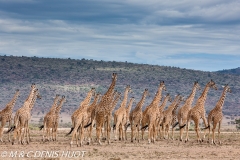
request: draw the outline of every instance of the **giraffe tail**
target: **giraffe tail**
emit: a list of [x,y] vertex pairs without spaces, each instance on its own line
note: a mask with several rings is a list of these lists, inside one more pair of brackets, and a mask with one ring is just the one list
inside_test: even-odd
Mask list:
[[148,126],[149,125],[145,125],[145,126],[141,128],[141,130],[145,130]]
[[186,125],[185,123],[183,126],[179,126],[179,129],[181,129],[185,127]]
[[180,122],[176,122],[173,126],[174,129],[179,123]]
[[91,121],[90,123],[84,126],[84,128],[88,128],[92,123]]
[[41,131],[44,127],[44,125],[41,125],[39,128]]
[[116,124],[113,124],[113,132],[115,130],[116,126]]
[[15,130],[16,127],[14,126],[12,126],[8,131],[4,132],[6,134],[11,132]]
[[202,129],[206,129],[210,128],[210,125],[209,125],[206,127]]
[[67,136],[71,134],[74,128],[75,127],[72,127],[69,133],[68,133],[64,136]]

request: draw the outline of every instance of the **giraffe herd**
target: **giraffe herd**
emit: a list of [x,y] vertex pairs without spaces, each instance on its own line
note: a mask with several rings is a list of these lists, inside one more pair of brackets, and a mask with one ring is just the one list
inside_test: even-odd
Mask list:
[[[94,141],[92,135],[94,126],[96,126],[96,142],[101,145],[104,139],[110,144],[111,130],[114,132],[114,140],[124,141],[127,140],[127,129],[130,125],[131,135],[131,142],[137,141],[140,142],[140,130],[142,134],[142,140],[144,140],[144,132],[148,129],[148,143],[155,143],[158,138],[170,139],[169,129],[172,129],[171,139],[174,139],[174,128],[179,125],[179,140],[183,142],[183,133],[185,128],[186,135],[185,142],[189,141],[189,130],[190,122],[193,121],[195,126],[195,130],[198,142],[202,142],[208,133],[208,142],[210,143],[210,130],[212,127],[212,138],[211,143],[216,144],[215,137],[215,130],[218,124],[218,142],[221,143],[220,138],[220,130],[223,116],[222,109],[226,96],[227,92],[231,92],[229,85],[224,86],[223,91],[215,107],[211,110],[206,118],[205,104],[209,89],[218,89],[215,83],[212,79],[207,83],[201,95],[197,100],[195,105],[192,107],[196,92],[201,89],[198,82],[194,82],[192,90],[186,99],[180,94],[176,95],[173,100],[168,92],[164,97],[162,92],[167,90],[164,81],[160,82],[156,93],[151,103],[143,110],[143,106],[149,93],[148,89],[145,89],[142,94],[142,97],[138,103],[134,104],[135,99],[133,96],[128,100],[131,89],[130,85],[126,86],[122,101],[119,108],[112,112],[121,98],[121,93],[115,90],[117,79],[117,73],[112,73],[112,81],[108,89],[105,94],[96,93],[96,89],[92,88],[87,94],[86,98],[81,102],[78,109],[74,111],[71,117],[72,123],[71,131],[65,136],[72,135],[70,146],[73,147],[75,140],[77,146],[82,146],[87,138],[87,145]],[[12,116],[13,108],[20,94],[19,89],[4,109],[0,111],[0,119],[1,123],[0,130],[0,141],[2,142],[3,129],[8,121],[9,130],[3,133],[8,133],[8,140],[14,144],[16,142],[23,144],[30,142],[30,137],[29,124],[31,117],[31,112],[37,99],[42,98],[35,84],[32,84],[30,92],[22,107],[17,110],[12,122]],[[66,101],[66,96],[56,95],[51,108],[44,118],[43,125],[39,127],[42,132],[42,141],[56,141],[60,110]],[[205,125],[203,138],[200,134],[201,130],[199,125],[201,118]],[[13,137],[11,141],[10,134],[13,131]],[[165,109],[168,102],[172,103]],[[110,127],[113,120],[113,124],[112,128]],[[92,103],[89,102],[93,99]]]

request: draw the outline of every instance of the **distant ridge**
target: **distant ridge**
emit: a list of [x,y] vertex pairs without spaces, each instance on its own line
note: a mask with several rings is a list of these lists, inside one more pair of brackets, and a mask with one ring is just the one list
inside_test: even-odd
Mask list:
[[[40,115],[50,108],[54,95],[57,94],[65,95],[68,101],[63,107],[62,111],[69,115],[76,109],[91,87],[95,87],[97,91],[104,93],[106,90],[111,80],[111,74],[114,72],[118,73],[118,78],[116,88],[118,91],[123,92],[126,85],[131,85],[133,92],[130,96],[134,96],[138,102],[145,88],[149,88],[150,96],[146,100],[146,102],[143,108],[151,101],[157,89],[160,80],[164,80],[166,85],[167,93],[163,92],[163,96],[168,93],[173,96],[179,93],[186,97],[190,94],[192,87],[194,81],[198,81],[202,88],[204,88],[207,82],[211,79],[215,81],[219,89],[216,91],[210,90],[206,102],[206,110],[207,112],[213,108],[221,95],[222,90],[221,86],[228,83],[232,89],[232,93],[227,96],[223,109],[224,114],[230,115],[233,114],[240,115],[240,103],[239,99],[240,89],[240,75],[236,74],[221,74],[225,71],[211,72],[200,71],[188,69],[182,69],[178,67],[164,66],[157,65],[139,64],[125,62],[107,61],[99,61],[83,59],[79,60],[67,58],[66,59],[54,58],[49,58],[5,56],[0,56],[0,89],[1,93],[0,98],[0,111],[8,102],[16,89],[20,89],[20,97],[16,105],[15,110],[22,105],[29,91],[30,83],[36,83],[42,95],[42,100],[37,102],[34,110],[34,114]],[[197,99],[201,92],[201,91],[196,94],[195,100]]]
[[234,69],[222,70],[216,72],[220,73],[229,74],[240,75],[240,67]]

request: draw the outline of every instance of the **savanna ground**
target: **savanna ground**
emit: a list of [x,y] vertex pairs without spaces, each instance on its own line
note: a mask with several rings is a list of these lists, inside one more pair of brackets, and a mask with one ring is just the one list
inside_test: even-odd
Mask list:
[[[196,136],[195,132],[191,131],[190,134],[190,141],[186,143],[175,140],[169,140],[161,139],[157,141],[153,144],[148,144],[147,140],[132,143],[130,141],[130,132],[128,132],[128,141],[114,141],[113,134],[111,132],[111,143],[108,145],[105,141],[101,146],[94,142],[92,144],[79,147],[75,145],[71,148],[70,143],[71,136],[65,137],[65,134],[71,129],[63,129],[58,132],[59,134],[57,142],[42,142],[42,132],[37,130],[31,130],[31,141],[29,145],[18,145],[20,144],[13,145],[7,141],[6,135],[4,135],[4,142],[0,144],[0,159],[22,160],[23,159],[34,159],[38,160],[40,159],[50,160],[81,159],[97,159],[95,160],[104,159],[118,160],[133,159],[201,159],[240,159],[240,133],[231,131],[222,131],[221,138],[222,144],[213,145],[206,142],[207,139],[200,144],[196,142]],[[53,152],[59,151],[56,159],[52,154],[51,158],[44,157],[44,151]],[[17,150],[17,156],[13,158],[9,158],[11,150],[14,154]],[[20,151],[24,152],[24,158],[19,157]],[[40,155],[35,153],[38,151],[42,152],[43,156],[39,159]],[[178,138],[179,131],[175,131],[175,139]],[[74,153],[77,158],[69,158]],[[145,133],[145,139],[147,139],[147,133]],[[69,153],[67,158],[65,153]],[[29,153],[29,157],[27,157],[27,153]],[[85,151],[84,156],[82,151]],[[80,152],[83,155],[79,155]],[[5,159],[3,157],[5,153]],[[62,155],[63,152],[65,155]]]

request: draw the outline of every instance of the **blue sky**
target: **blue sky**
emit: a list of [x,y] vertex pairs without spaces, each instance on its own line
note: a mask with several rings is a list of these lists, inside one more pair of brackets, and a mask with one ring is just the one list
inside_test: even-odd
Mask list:
[[110,61],[126,61],[136,63],[152,64],[178,67],[198,70],[213,71],[240,67],[240,0],[204,0],[200,1],[184,0],[180,1],[152,0],[123,0],[119,1],[107,0],[50,0],[0,0],[0,54],[3,55],[51,57],[82,59],[81,58]]

